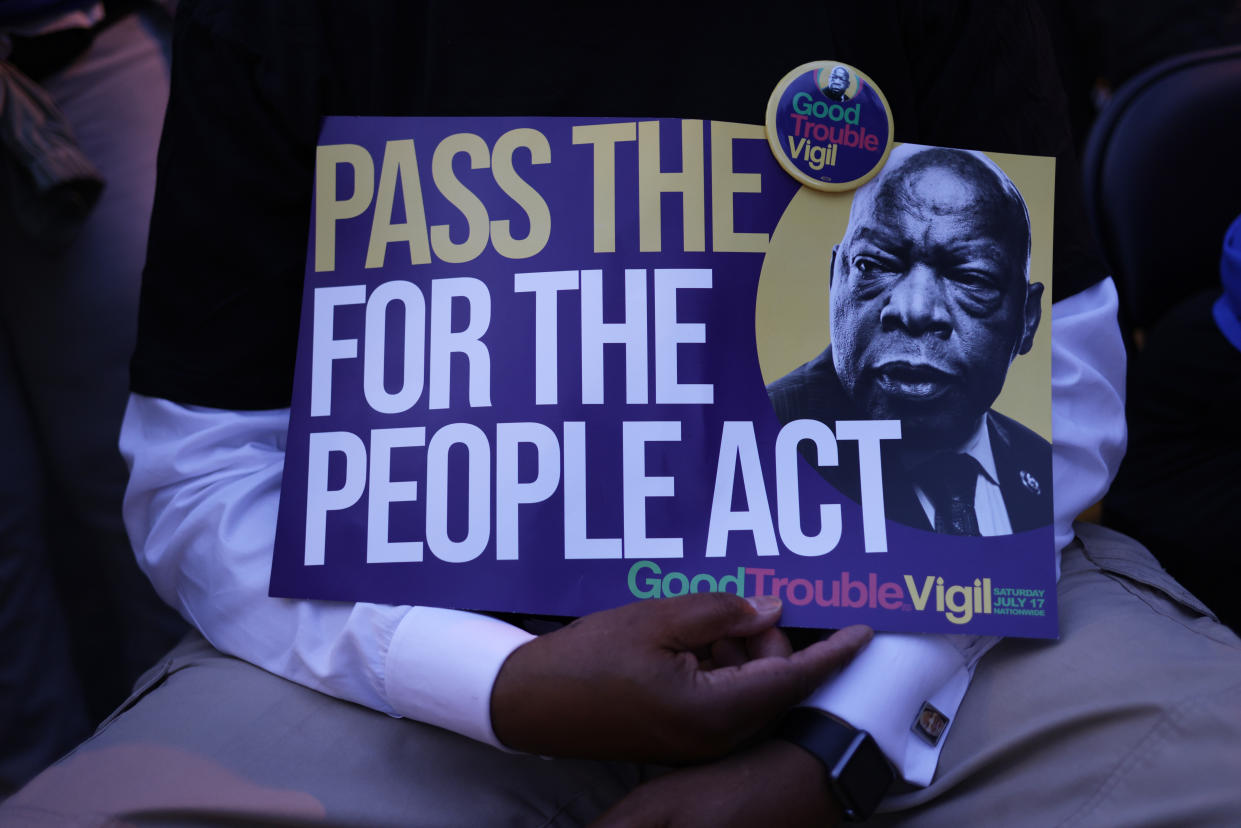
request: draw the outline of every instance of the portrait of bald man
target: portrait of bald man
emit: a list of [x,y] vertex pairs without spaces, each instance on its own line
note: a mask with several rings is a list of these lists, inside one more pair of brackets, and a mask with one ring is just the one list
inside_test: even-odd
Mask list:
[[827,84],[821,88],[827,98],[835,102],[843,103],[849,100],[847,92],[852,80],[849,70],[841,65],[836,65],[829,74]]
[[[833,249],[830,267],[830,344],[818,356],[768,385],[769,397],[781,423],[813,418],[834,427],[840,419],[899,419],[902,438],[883,443],[884,504],[887,520],[948,534],[995,536],[1046,526],[1052,520],[1050,443],[1030,429],[993,409],[1013,360],[1030,351],[1040,320],[1043,285],[1029,280],[1031,239],[1029,214],[1020,192],[1004,172],[982,153],[904,145],[894,149],[880,174],[856,191],[844,237]],[[802,442],[801,453],[843,495],[859,499],[857,444],[841,440],[838,466],[817,466],[810,442]]]

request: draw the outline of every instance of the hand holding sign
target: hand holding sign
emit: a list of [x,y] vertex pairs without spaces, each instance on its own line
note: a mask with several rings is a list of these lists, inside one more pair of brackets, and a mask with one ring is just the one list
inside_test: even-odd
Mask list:
[[651,761],[669,763],[698,761],[723,755],[761,730],[802,699],[869,641],[872,631],[862,626],[849,627],[799,652],[790,653],[782,635],[773,627],[780,616],[781,603],[765,596],[748,600],[724,593],[703,593],[676,598],[641,602],[585,616],[562,629],[533,640],[514,651],[500,670],[491,698],[492,723],[498,739],[512,748],[546,755]]

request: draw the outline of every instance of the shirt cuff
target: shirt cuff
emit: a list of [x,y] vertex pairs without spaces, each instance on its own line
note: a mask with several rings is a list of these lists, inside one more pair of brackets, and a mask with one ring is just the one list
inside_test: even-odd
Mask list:
[[385,688],[390,704],[399,715],[447,729],[505,750],[492,729],[490,705],[491,691],[502,664],[514,650],[534,637],[528,632],[488,616],[454,610],[414,606],[400,622],[389,645],[385,669]]
[[[921,786],[929,785],[937,766],[939,754],[968,686],[978,659],[999,639],[990,637],[881,633],[834,679],[822,686],[802,704],[823,710],[870,734],[904,781]],[[933,746],[913,730],[914,722],[926,701],[947,717],[949,723]]]

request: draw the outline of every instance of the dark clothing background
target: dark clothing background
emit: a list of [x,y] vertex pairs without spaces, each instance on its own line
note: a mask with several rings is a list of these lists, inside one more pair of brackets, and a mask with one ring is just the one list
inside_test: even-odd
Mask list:
[[1104,501],[1104,522],[1144,542],[1176,578],[1235,629],[1241,622],[1233,579],[1223,575],[1223,560],[1238,550],[1238,493],[1241,489],[1241,355],[1217,329],[1210,310],[1218,294],[1217,290],[1196,295],[1174,309],[1149,331],[1146,348],[1134,354],[1128,398],[1129,448],[1113,486]]
[[1085,221],[1060,84],[1036,4],[1017,2],[766,5],[748,14],[680,4],[630,4],[623,12],[605,16],[578,6],[513,8],[510,15],[481,14],[469,6],[436,3],[189,0],[181,5],[175,41],[173,83],[195,89],[191,104],[174,89],[160,151],[161,161],[132,378],[134,391],[181,402],[235,409],[279,408],[289,403],[310,208],[315,143],[322,115],[488,114],[688,117],[761,123],[770,91],[787,70],[810,60],[833,58],[855,65],[875,78],[893,107],[897,139],[945,146],[1057,156],[1054,293],[1060,299],[1095,283],[1105,275]]

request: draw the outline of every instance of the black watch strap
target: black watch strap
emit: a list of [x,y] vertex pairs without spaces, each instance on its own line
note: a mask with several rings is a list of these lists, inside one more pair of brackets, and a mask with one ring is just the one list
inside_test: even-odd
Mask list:
[[801,747],[820,761],[827,772],[831,790],[848,821],[862,821],[869,818],[894,780],[894,772],[872,737],[865,731],[854,728],[812,708],[794,708],[784,717],[777,730],[777,736]]

